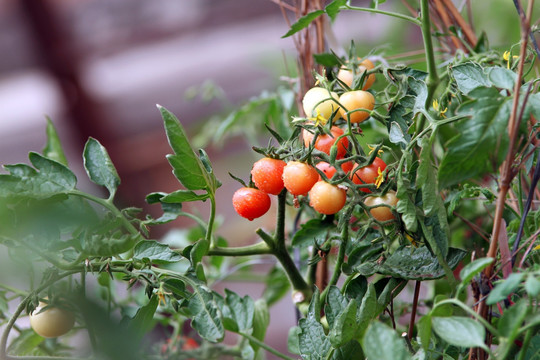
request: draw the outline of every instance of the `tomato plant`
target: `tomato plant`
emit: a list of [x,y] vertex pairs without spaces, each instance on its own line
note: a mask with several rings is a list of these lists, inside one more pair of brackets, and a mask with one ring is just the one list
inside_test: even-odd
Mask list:
[[40,302],[38,307],[35,308],[30,315],[30,324],[33,330],[39,335],[45,338],[55,338],[64,335],[72,329],[75,323],[75,316],[71,311],[50,305],[44,302]]
[[[298,52],[298,77],[287,76],[285,86],[261,94],[220,120],[211,138],[222,141],[228,136],[246,134],[258,159],[252,166],[250,183],[232,194],[230,183],[219,181],[208,153],[194,147],[181,122],[168,109],[158,106],[171,152],[166,158],[178,183],[173,192],[151,192],[145,199],[152,211],[119,206],[120,176],[104,145],[92,137],[85,144],[80,168],[69,164],[53,122],[47,121],[45,149],[29,153],[29,164],[6,164],[0,176],[0,242],[3,266],[9,270],[9,281],[0,281],[0,359],[132,359],[262,359],[266,352],[279,359],[426,359],[533,359],[539,348],[540,257],[538,252],[540,160],[538,134],[540,114],[538,47],[532,42],[533,2],[515,9],[522,40],[505,51],[490,46],[485,32],[479,37],[453,2],[403,1],[410,14],[373,2],[366,8],[342,0],[325,3],[315,1],[280,3],[288,21],[295,19],[285,37],[293,36]],[[396,54],[404,46],[378,46],[358,60],[366,45],[350,43],[348,49],[332,48],[325,36],[344,11],[390,17],[419,27],[424,49]],[[295,317],[292,327],[274,332],[289,337],[269,340],[269,327],[284,323],[269,309],[288,294],[291,312]],[[275,224],[257,228],[233,214],[219,214],[222,199],[231,200],[238,215],[252,220],[270,211],[271,195],[275,195]],[[54,301],[42,312],[32,308],[43,298],[67,294],[77,313],[77,328],[71,313]],[[80,188],[88,180],[103,190],[96,195]],[[240,294],[228,288],[229,281],[240,282]],[[79,346],[79,338],[88,339],[89,346]],[[39,335],[61,337],[47,342]],[[257,292],[250,289],[251,282],[258,282]],[[384,161],[377,156],[384,146]],[[238,171],[233,160],[230,174]],[[240,241],[253,232],[247,244]],[[31,330],[24,314],[30,314]]]
[[234,194],[232,200],[234,208],[239,215],[250,220],[260,217],[268,211],[271,205],[270,197],[264,191],[252,188],[244,187],[237,190]]
[[284,186],[282,178],[283,170],[286,164],[283,160],[268,158],[264,158],[255,162],[251,171],[252,179],[258,189],[269,194],[278,195],[283,190]]

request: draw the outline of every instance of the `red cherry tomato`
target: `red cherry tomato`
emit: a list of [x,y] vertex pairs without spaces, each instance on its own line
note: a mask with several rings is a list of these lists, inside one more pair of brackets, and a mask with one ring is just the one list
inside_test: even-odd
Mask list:
[[[336,170],[333,166],[326,162],[322,161],[317,164],[316,163],[316,168],[323,172],[326,175],[327,179],[332,179],[336,172]],[[349,161],[342,164],[341,165],[342,170],[347,174],[352,168],[354,164],[350,161]],[[322,180],[321,176],[318,180]]]
[[271,205],[270,197],[263,191],[253,188],[244,187],[237,190],[234,194],[232,200],[234,208],[239,215],[250,220],[250,221],[263,215],[268,211]]
[[284,187],[282,178],[283,170],[286,164],[284,161],[270,158],[263,158],[254,163],[251,173],[253,181],[259,190],[269,194],[278,195]]
[[284,167],[283,176],[284,185],[291,194],[295,196],[302,195],[306,195],[312,187],[319,179],[319,175],[315,169],[315,168],[305,163],[295,161],[291,161]]
[[[360,167],[356,164],[353,169],[351,175],[351,180],[356,184],[374,184],[376,179],[379,175],[379,168],[381,172],[385,170],[386,164],[383,160],[376,156],[372,164],[362,167]],[[360,190],[367,193],[372,193],[368,188],[360,188]]]
[[[314,145],[315,149],[330,155],[331,148],[336,142],[338,137],[344,134],[344,131],[340,128],[336,126],[332,126],[331,131],[331,135],[327,134],[320,134],[317,138]],[[339,140],[337,146],[337,153],[336,158],[342,158],[346,154],[349,144],[348,138],[344,137]],[[309,147],[313,140],[314,134],[307,130],[303,128],[302,135],[305,147]]]

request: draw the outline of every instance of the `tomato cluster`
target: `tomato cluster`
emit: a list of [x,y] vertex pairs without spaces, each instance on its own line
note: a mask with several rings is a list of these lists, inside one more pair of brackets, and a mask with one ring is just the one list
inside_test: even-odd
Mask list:
[[[299,196],[308,197],[310,206],[319,213],[329,215],[339,212],[346,205],[348,191],[358,191],[369,194],[384,181],[387,173],[387,164],[379,157],[369,157],[373,161],[362,160],[362,156],[354,156],[353,152],[351,129],[370,117],[375,107],[375,98],[369,90],[375,81],[374,65],[368,58],[360,62],[356,61],[344,65],[338,70],[335,81],[329,85],[323,80],[321,84],[310,89],[303,95],[302,106],[306,116],[302,121],[301,139],[304,149],[298,157],[298,151],[280,151],[280,157],[269,151],[269,156],[261,159],[254,163],[251,172],[252,187],[245,187],[237,191],[233,197],[233,205],[238,214],[250,220],[264,215],[270,207],[270,195],[278,195],[285,190],[294,197],[295,205]],[[391,209],[398,203],[394,192],[390,190],[383,195],[366,197],[364,203],[372,218],[382,222],[395,219]]]

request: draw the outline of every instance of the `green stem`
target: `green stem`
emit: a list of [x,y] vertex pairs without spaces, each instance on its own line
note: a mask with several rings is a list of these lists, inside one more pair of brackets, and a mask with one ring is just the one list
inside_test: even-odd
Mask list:
[[432,311],[437,307],[446,304],[450,304],[457,305],[467,313],[478,320],[489,332],[495,336],[499,337],[500,335],[497,329],[491,325],[488,321],[478,314],[476,312],[460,301],[456,299],[447,299],[436,303],[433,308]]
[[393,17],[407,21],[419,26],[421,25],[421,22],[417,19],[410,16],[394,12],[391,12],[377,9],[360,7],[346,5],[342,5],[341,9],[353,10],[380,14],[385,15],[392,17]]
[[122,213],[112,202],[78,190],[72,190],[67,194],[85,198],[94,202],[102,206],[107,209],[122,221],[123,226],[125,227],[127,231],[133,235],[140,235],[140,232],[134,227],[132,223],[128,221]]
[[234,247],[228,248],[216,247],[212,248],[208,251],[207,255],[212,256],[245,256],[258,255],[271,254],[272,252],[270,247],[264,242],[258,242],[260,243],[239,247]]
[[525,335],[525,337],[517,360],[524,360],[529,348],[529,345],[532,338],[535,333],[535,329],[534,328],[530,328]]
[[[428,0],[421,0],[421,29],[425,51],[427,69],[428,73],[426,81],[428,92],[426,100],[426,107],[430,106],[435,91],[440,81],[437,71],[432,40],[430,19],[429,12],[429,5]],[[421,130],[423,128],[425,119],[424,117],[420,117],[417,130]]]
[[245,333],[239,332],[238,334],[253,343],[259,346],[274,355],[282,359],[287,360],[297,360],[295,359],[290,357],[278,351],[256,338],[250,335]]
[[210,248],[214,248],[216,246],[214,237],[213,236],[212,237],[215,218],[216,210],[216,204],[215,199],[212,195],[210,198],[211,202],[211,208],[209,220],[207,226],[206,235],[206,239],[209,243],[210,244]]

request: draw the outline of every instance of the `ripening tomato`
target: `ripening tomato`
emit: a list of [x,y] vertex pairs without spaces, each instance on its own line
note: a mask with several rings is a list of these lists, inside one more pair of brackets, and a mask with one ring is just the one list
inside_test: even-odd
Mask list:
[[282,178],[283,170],[286,164],[284,161],[277,159],[267,158],[263,158],[255,162],[251,171],[252,179],[257,188],[262,191],[269,194],[278,195],[284,187]]
[[[338,137],[344,134],[344,131],[340,128],[336,126],[332,126],[330,131],[331,135],[329,134],[320,134],[315,141],[314,148],[329,155],[331,150],[331,147],[335,144]],[[337,149],[337,158],[342,158],[346,153],[349,145],[349,141],[346,136],[338,140]],[[305,147],[309,147],[314,138],[314,134],[307,130],[303,128],[302,133],[303,140]]]
[[[369,165],[360,168],[357,163],[352,170],[351,175],[351,179],[354,183],[359,185],[364,184],[374,184],[376,180],[379,175],[379,171],[382,172],[386,169],[386,164],[380,157],[376,157],[373,162]],[[361,187],[360,190],[367,193],[371,193],[370,189],[368,188]]]
[[263,215],[268,211],[271,205],[271,200],[267,193],[254,188],[243,187],[237,190],[234,194],[232,200],[234,208],[239,215],[250,220],[250,221]]
[[364,202],[366,206],[373,207],[369,211],[372,217],[381,222],[390,220],[395,219],[394,215],[389,207],[382,205],[387,205],[391,207],[395,207],[398,202],[395,191],[389,190],[385,195],[381,196],[371,196],[366,198]]
[[61,336],[67,333],[73,328],[75,321],[75,315],[70,311],[59,307],[49,306],[47,309],[43,310],[48,304],[44,302],[40,302],[39,304],[30,315],[30,324],[34,331],[39,335],[46,338],[53,338]]
[[[334,167],[328,163],[323,161],[320,162],[316,164],[316,168],[323,172],[326,176],[328,179],[332,179],[336,172],[336,171],[335,167]],[[340,165],[342,169],[346,174],[352,169],[353,164],[350,160]],[[322,180],[321,176],[318,180]]]
[[[337,75],[337,78],[351,88],[352,86],[355,74],[353,74],[353,71],[345,67],[341,67]],[[365,72],[374,69],[374,64],[368,59],[364,59],[359,65],[356,72],[356,77],[362,77]],[[375,81],[375,74],[372,73],[364,77],[364,84],[361,90],[368,90],[372,86]]]
[[309,192],[310,204],[317,212],[328,215],[336,213],[342,209],[346,201],[346,190],[335,185],[330,184],[324,181],[319,181],[313,185],[313,186]]
[[310,118],[317,117],[318,113],[317,114],[317,110],[324,119],[329,120],[334,112],[339,109],[339,104],[335,101],[338,100],[338,96],[336,93],[323,88],[318,87],[314,87],[309,90],[305,94],[302,101],[303,107],[306,117]]
[[288,162],[283,171],[283,177],[284,185],[291,194],[295,196],[302,195],[306,195],[313,186],[319,180],[319,175],[313,166],[308,165],[308,164],[296,161]]
[[[362,122],[370,117],[370,113],[374,108],[375,104],[375,100],[374,96],[370,93],[366,91],[360,90],[344,92],[340,97],[339,100],[343,108],[340,108],[340,113],[343,118],[347,120],[347,117],[351,117],[350,118],[351,123],[358,123]],[[359,110],[361,109],[367,109],[365,110]]]

